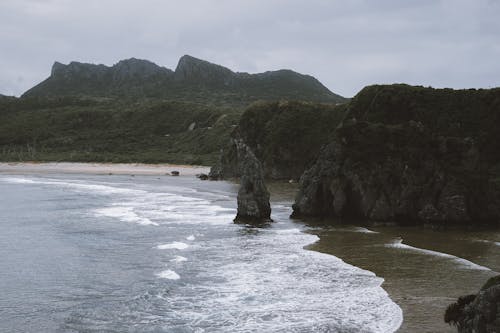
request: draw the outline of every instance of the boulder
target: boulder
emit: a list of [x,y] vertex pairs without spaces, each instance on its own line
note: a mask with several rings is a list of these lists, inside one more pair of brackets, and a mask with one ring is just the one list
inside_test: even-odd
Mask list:
[[202,174],[197,174],[196,177],[201,180],[207,180],[209,178],[207,174],[201,173]]
[[496,333],[500,332],[500,276],[490,278],[487,282],[481,289],[477,295],[471,295],[460,297],[457,302],[450,305],[447,309],[444,318],[446,323],[456,326],[459,333]]
[[179,176],[180,174],[180,172],[178,171],[174,171],[176,170],[170,172],[171,176]]

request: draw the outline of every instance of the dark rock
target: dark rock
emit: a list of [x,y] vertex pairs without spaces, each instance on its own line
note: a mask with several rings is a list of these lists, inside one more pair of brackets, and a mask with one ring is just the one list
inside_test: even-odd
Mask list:
[[197,177],[197,178],[201,180],[208,180],[209,178],[207,174],[202,173],[195,176]]
[[235,140],[235,144],[238,156],[239,166],[241,174],[240,183],[240,187],[237,198],[238,208],[237,215],[234,222],[251,223],[258,223],[271,221],[270,217],[271,211],[269,200],[270,196],[264,182],[261,164],[252,151],[242,140]]
[[173,176],[179,176],[180,174],[180,172],[178,171],[172,171],[169,173]]
[[293,207],[294,215],[354,217],[382,221],[416,221],[432,223],[476,223],[482,221],[492,221],[500,217],[494,189],[490,182],[488,173],[479,162],[479,151],[470,140],[455,138],[435,137],[421,124],[411,122],[395,125],[374,124],[365,122],[345,121],[343,125],[337,129],[333,142],[324,148],[315,165],[304,173],[300,181],[300,190]]
[[496,276],[488,280],[477,295],[470,295],[459,298],[456,303],[451,304],[447,309],[444,318],[446,323],[456,326],[459,333],[496,333],[500,332],[500,276]]

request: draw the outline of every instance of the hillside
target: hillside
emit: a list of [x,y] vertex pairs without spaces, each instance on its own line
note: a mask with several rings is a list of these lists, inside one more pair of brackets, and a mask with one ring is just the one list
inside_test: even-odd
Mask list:
[[258,100],[275,100],[287,99],[341,103],[346,99],[331,92],[313,77],[288,70],[282,70],[258,74],[236,73],[224,67],[186,55],[180,59],[174,71],[145,60],[133,59],[123,60],[110,67],[106,66],[73,62],[67,65],[56,62],[53,66],[50,77],[26,92],[19,98],[0,96],[0,160],[7,161],[33,160],[38,161],[96,161],[119,162],[168,162],[212,165],[217,161],[219,151],[229,139],[230,134],[246,106]]
[[236,73],[225,67],[186,55],[179,60],[175,71],[157,65],[149,61],[132,58],[127,60],[123,60],[112,66],[99,65],[75,62],[65,65],[57,62],[53,65],[50,77],[24,93],[22,97],[53,97],[72,96],[102,98],[114,98],[141,99],[148,98],[179,100],[209,105],[243,107],[257,100],[268,100],[291,99],[321,102],[341,103],[347,100],[331,92],[313,77],[288,70],[272,71],[258,74]]
[[114,101],[102,101],[74,99],[69,98],[52,100],[26,99],[18,99],[11,108],[4,108],[0,115],[0,160],[9,161],[89,161],[116,162],[143,162],[150,163],[165,162],[209,165],[216,162],[219,149],[228,138],[233,124],[237,123],[240,113],[231,109],[216,108],[185,102],[148,102],[144,101],[133,103]]

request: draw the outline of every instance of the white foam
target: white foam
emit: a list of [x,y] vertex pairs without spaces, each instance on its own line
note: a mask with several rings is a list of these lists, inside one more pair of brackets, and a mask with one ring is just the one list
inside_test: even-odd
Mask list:
[[[352,266],[333,256],[303,249],[307,245],[318,240],[317,236],[301,232],[298,228],[280,228],[277,221],[275,227],[242,235],[238,232],[232,237],[206,240],[203,245],[206,250],[197,261],[196,284],[188,284],[176,293],[174,298],[166,300],[168,306],[178,304],[198,304],[196,311],[184,310],[172,315],[179,323],[193,323],[192,327],[198,327],[197,323],[214,331],[249,332],[336,332],[340,331],[385,333],[397,331],[402,322],[402,310],[390,298],[381,285],[384,281],[371,272]],[[245,230],[233,225],[236,230]]]
[[151,225],[158,226],[158,223],[154,222],[147,218],[138,216],[134,211],[134,207],[122,206],[114,206],[110,207],[102,208],[94,211],[96,215],[109,217],[116,218],[122,221],[127,222],[131,222],[136,223],[142,225]]
[[111,186],[108,184],[98,184],[100,183],[89,184],[88,182],[73,180],[74,181],[69,181],[54,179],[48,179],[43,178],[37,179],[33,179],[13,177],[9,177],[5,178],[1,178],[2,180],[13,183],[19,183],[23,184],[27,183],[32,184],[49,185],[69,188],[82,191],[106,195],[117,194],[137,195],[146,193],[145,191],[141,190]]
[[355,232],[364,233],[374,234],[378,234],[380,232],[376,232],[368,229],[364,227],[356,227],[355,230]]
[[476,264],[468,260],[452,255],[445,253],[415,247],[404,244],[402,239],[398,239],[392,243],[384,245],[387,247],[397,248],[421,253],[423,254],[430,255],[443,258],[450,259],[458,263],[465,268],[469,269],[478,270],[485,270],[490,271],[491,269],[487,267]]
[[162,244],[157,246],[157,249],[163,250],[168,249],[173,249],[182,250],[187,248],[190,246],[187,244],[182,242],[178,242],[177,241],[170,243],[166,244]]
[[492,241],[488,240],[484,240],[480,239],[478,240],[474,240],[475,242],[479,242],[492,244],[498,246],[500,246],[500,242]]
[[177,256],[175,257],[169,261],[174,262],[178,263],[187,261],[188,259],[182,256]]
[[10,177],[2,177],[0,180],[5,182],[17,184],[31,184],[35,183],[33,180],[24,178]]
[[190,241],[194,241],[196,239],[194,235],[191,235],[185,238]]
[[180,279],[180,277],[175,271],[169,270],[165,270],[161,272],[156,274],[159,278],[172,280],[176,280]]

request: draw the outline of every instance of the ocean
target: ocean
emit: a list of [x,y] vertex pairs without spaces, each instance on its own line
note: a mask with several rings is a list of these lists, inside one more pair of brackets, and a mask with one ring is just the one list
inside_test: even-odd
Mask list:
[[5,332],[393,332],[401,325],[402,311],[381,286],[384,280],[371,272],[351,265],[334,256],[303,248],[318,241],[318,236],[307,233],[308,226],[289,220],[291,202],[273,202],[273,217],[276,222],[265,229],[233,224],[237,188],[234,184],[223,182],[202,182],[193,177],[181,177],[70,175],[5,175],[0,175],[0,244],[0,331]]
[[[342,226],[330,227],[289,219],[292,201],[290,196],[275,195],[272,204],[274,223],[262,228],[234,224],[237,185],[227,182],[202,182],[194,177],[103,175],[33,174],[29,175],[1,174],[0,179],[0,294],[0,332],[354,332],[404,332],[440,332],[446,328],[440,319],[445,306],[457,295],[476,290],[484,280],[500,269],[500,233],[471,234],[458,232],[452,236],[455,241],[443,241],[445,235],[416,228]],[[471,253],[458,251],[471,244],[475,246]]]

